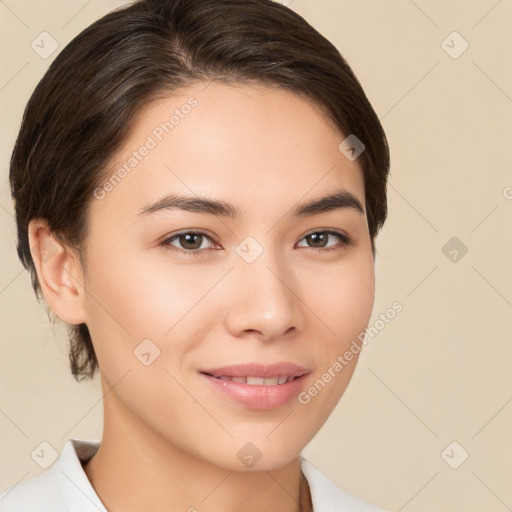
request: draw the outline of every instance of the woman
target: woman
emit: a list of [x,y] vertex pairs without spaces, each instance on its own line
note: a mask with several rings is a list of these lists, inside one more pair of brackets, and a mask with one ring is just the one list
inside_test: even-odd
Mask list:
[[56,316],[70,326],[70,368],[77,381],[102,374],[104,421],[102,441],[68,439],[56,464],[41,475],[12,487],[0,496],[2,512],[26,510],[221,511],[287,511],[383,510],[343,491],[303,457],[300,452],[320,429],[349,385],[361,346],[353,343],[369,323],[374,299],[375,239],[387,216],[386,187],[390,156],[383,128],[351,69],[333,45],[291,9],[269,0],[141,0],[100,18],[68,44],[52,64],[29,100],[11,162],[10,177],[18,230],[18,255],[32,276],[34,290]]

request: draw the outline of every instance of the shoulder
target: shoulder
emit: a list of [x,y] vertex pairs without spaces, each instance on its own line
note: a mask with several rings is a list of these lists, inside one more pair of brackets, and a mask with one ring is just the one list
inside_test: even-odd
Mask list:
[[388,511],[347,492],[338,487],[335,483],[310,462],[301,455],[301,468],[310,488],[311,498],[314,512],[388,512]]
[[90,512],[106,512],[90,483],[82,467],[81,463],[89,458],[99,448],[99,441],[93,440],[79,440],[69,439],[62,449],[61,455],[51,468],[39,475],[18,483],[14,485],[0,494],[0,512]]
[[20,482],[0,494],[0,512],[28,512],[41,511],[64,512],[64,508],[60,506],[61,502],[58,489],[56,482],[55,473],[52,469],[28,480]]

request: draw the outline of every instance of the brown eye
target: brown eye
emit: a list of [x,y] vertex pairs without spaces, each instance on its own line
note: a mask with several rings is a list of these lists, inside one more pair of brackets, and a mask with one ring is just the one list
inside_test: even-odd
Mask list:
[[[201,232],[187,231],[185,232],[177,233],[166,239],[161,243],[162,246],[174,249],[182,253],[194,255],[208,248],[203,246],[203,242],[206,240],[212,241],[211,237]],[[177,241],[178,245],[173,244]]]
[[195,250],[200,248],[202,244],[202,236],[204,235],[192,233],[190,234],[185,234],[177,235],[177,240],[179,240],[181,247],[185,249],[190,249]]
[[330,235],[325,233],[326,232],[317,232],[319,233],[315,233],[308,235],[305,237],[312,246],[316,248],[321,248],[325,247],[328,241],[328,239]]
[[[345,235],[334,231],[316,231],[308,234],[303,237],[303,240],[306,240],[309,248],[323,250],[331,250],[340,248],[352,244],[351,239]],[[331,238],[336,238],[340,241],[337,245],[329,246],[328,244]]]

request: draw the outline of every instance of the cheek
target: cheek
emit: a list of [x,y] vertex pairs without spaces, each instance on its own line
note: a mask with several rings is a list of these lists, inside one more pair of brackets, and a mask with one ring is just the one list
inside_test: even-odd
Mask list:
[[317,275],[317,282],[323,282],[322,290],[309,298],[316,300],[316,306],[311,308],[322,321],[322,335],[315,339],[317,350],[315,350],[316,370],[315,374],[306,385],[304,391],[299,397],[299,407],[303,408],[307,416],[316,419],[309,425],[313,436],[329,416],[344,393],[354,373],[361,349],[364,331],[368,325],[372,312],[374,301],[375,282],[373,260],[362,257],[336,266],[336,270],[331,272],[329,281]]
[[88,326],[102,370],[112,382],[121,378],[128,369],[140,370],[141,364],[136,355],[144,340],[152,340],[148,346],[158,355],[157,366],[163,365],[173,371],[204,338],[211,324],[217,317],[214,310],[216,306],[207,293],[225,271],[218,268],[207,273],[198,266],[173,264],[163,257],[145,259],[139,255],[117,252],[111,245],[110,250],[96,250],[95,255],[90,261],[90,271],[86,280]]
[[367,326],[372,313],[375,295],[375,279],[373,259],[365,253],[355,254],[353,257],[329,268],[325,274],[317,274],[316,282],[322,284],[312,298],[316,303],[315,312],[324,324],[325,353],[332,355],[333,350],[340,351],[350,344]]
[[201,277],[201,273],[189,271],[179,266],[165,263],[165,259],[147,262],[144,258],[120,254],[115,257],[105,257],[110,253],[106,251],[92,262],[91,278],[87,282],[91,298],[88,302],[88,310],[92,323],[102,322],[103,327],[121,329],[125,336],[129,333],[132,338],[147,337],[154,336],[160,338],[194,305],[205,292],[207,284]]
[[350,328],[351,338],[356,337],[363,330],[367,327],[372,312],[375,295],[375,282],[373,266],[366,266],[362,265],[345,277],[341,284],[342,288],[340,295],[338,314],[338,329],[342,329],[344,325]]

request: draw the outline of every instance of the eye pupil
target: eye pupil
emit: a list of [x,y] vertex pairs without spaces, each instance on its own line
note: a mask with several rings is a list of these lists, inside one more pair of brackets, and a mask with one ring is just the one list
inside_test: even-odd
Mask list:
[[325,243],[322,244],[322,242],[326,242],[328,237],[328,234],[324,233],[315,233],[308,235],[308,238],[315,244],[319,241],[320,241],[320,245],[314,245],[315,246],[320,247],[324,247]]
[[[183,238],[187,241],[185,242],[190,244],[191,242],[193,245],[195,240],[196,246],[192,247],[186,247],[184,248],[191,249],[198,249],[201,245],[201,239],[202,235],[201,234],[193,233],[190,233],[186,234],[180,235],[180,237],[183,241]],[[197,239],[199,239],[199,244],[197,244]]]

